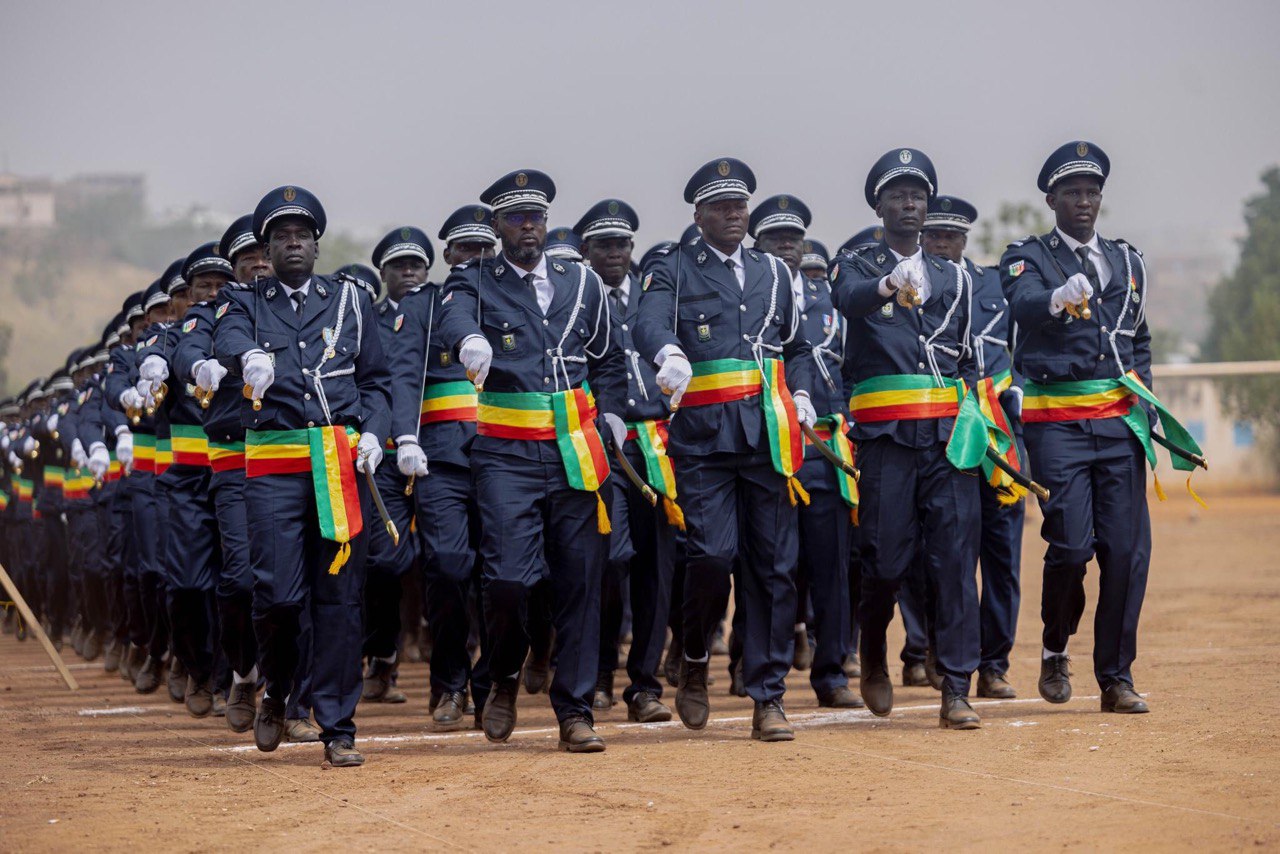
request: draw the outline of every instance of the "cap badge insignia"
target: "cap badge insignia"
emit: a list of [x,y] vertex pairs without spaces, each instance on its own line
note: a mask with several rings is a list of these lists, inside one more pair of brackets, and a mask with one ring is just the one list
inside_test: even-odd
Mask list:
[[912,152],[907,149],[902,149],[899,154],[899,159],[902,164],[910,164],[912,160]]
[[296,191],[292,186],[284,188],[283,197],[286,202],[293,202],[296,198]]
[[779,210],[787,210],[789,207],[789,200],[786,196],[782,196],[778,201],[777,205]]
[[717,166],[717,172],[722,177],[727,177],[730,173],[731,169],[729,163],[725,160],[721,160]]
[[946,212],[950,211],[952,207],[952,203],[950,199],[945,198],[940,201],[939,205],[940,209]]
[[485,211],[481,208],[476,208],[473,213],[473,217],[474,221],[478,223],[483,221],[485,216]]
[[525,173],[521,172],[515,176],[515,183],[518,188],[524,188],[528,183],[528,177]]
[[1076,151],[1078,156],[1083,157],[1087,156],[1089,152],[1089,148],[1086,142],[1079,142],[1076,147]]
[[885,253],[879,253],[876,257],[876,264],[884,264],[886,259]]
[[611,215],[617,215],[619,211],[619,204],[615,201],[610,201],[607,206],[608,213]]
[[874,239],[878,241],[884,238],[884,232],[882,227],[876,227],[873,233]]
[[400,236],[403,241],[409,241],[411,238],[411,232],[409,227],[403,227],[400,231]]

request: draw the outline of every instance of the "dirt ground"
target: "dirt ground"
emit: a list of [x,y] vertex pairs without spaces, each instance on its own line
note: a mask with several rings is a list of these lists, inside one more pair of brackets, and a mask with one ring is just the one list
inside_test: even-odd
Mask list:
[[936,692],[898,688],[898,706],[889,720],[819,709],[803,674],[792,674],[786,708],[800,731],[793,743],[762,744],[749,740],[749,701],[727,697],[728,680],[718,658],[711,725],[699,734],[673,724],[628,725],[621,704],[600,718],[608,752],[582,757],[559,753],[547,698],[521,695],[519,730],[508,745],[490,746],[479,733],[431,734],[427,722],[425,665],[401,668],[408,705],[362,707],[358,719],[363,769],[322,769],[319,745],[289,746],[263,755],[217,720],[193,720],[162,692],[145,697],[67,651],[82,690],[67,692],[35,642],[0,636],[0,719],[9,745],[0,768],[0,850],[205,850],[222,846],[312,849],[755,849],[1119,848],[1200,849],[1280,848],[1280,649],[1280,497],[1213,497],[1206,512],[1179,495],[1154,508],[1155,553],[1134,676],[1153,713],[1134,717],[1100,714],[1089,658],[1094,584],[1084,628],[1073,642],[1075,699],[1065,706],[1049,706],[1037,697],[1041,542],[1031,521],[1025,539],[1023,608],[1010,677],[1020,694],[1016,701],[977,701],[985,726],[974,733],[938,729]]

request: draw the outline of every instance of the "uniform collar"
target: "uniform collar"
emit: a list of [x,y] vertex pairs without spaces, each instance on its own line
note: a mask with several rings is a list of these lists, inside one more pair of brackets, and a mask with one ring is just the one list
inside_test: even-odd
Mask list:
[[312,280],[310,276],[302,285],[297,288],[292,288],[282,281],[280,281],[281,286],[287,296],[290,297],[295,293],[300,292],[305,296],[309,296],[309,290]]
[[727,255],[708,242],[704,240],[706,245],[719,259],[722,264],[727,260],[732,258],[737,268],[744,269],[742,244],[740,242],[732,255]]
[[1055,226],[1055,232],[1073,253],[1077,253],[1078,249],[1083,246],[1088,248],[1091,255],[1101,255],[1101,250],[1098,233],[1095,230],[1090,240],[1086,243],[1081,243]]
[[523,279],[528,273],[532,273],[537,280],[548,280],[547,263],[547,257],[545,251],[540,257],[538,264],[531,270],[526,270],[510,259],[506,259],[512,270],[517,276]]

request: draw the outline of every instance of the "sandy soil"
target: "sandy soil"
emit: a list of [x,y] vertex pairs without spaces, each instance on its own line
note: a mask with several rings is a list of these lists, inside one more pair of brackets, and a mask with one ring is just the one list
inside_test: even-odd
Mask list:
[[600,719],[608,752],[588,757],[559,753],[546,697],[522,696],[518,733],[507,746],[489,746],[478,732],[434,736],[427,725],[425,665],[405,665],[400,682],[412,698],[407,705],[363,707],[358,719],[366,766],[349,770],[322,769],[319,746],[290,746],[262,755],[216,720],[192,720],[162,692],[144,697],[67,651],[83,688],[67,692],[35,642],[0,636],[0,720],[9,744],[0,771],[0,849],[12,851],[307,847],[326,849],[705,849],[1100,848],[1280,848],[1280,673],[1271,659],[1280,649],[1280,497],[1216,498],[1205,512],[1180,496],[1153,510],[1156,548],[1135,674],[1154,711],[1146,716],[1101,715],[1089,662],[1090,618],[1073,644],[1076,697],[1068,706],[1050,706],[1037,698],[1040,554],[1035,522],[1026,531],[1023,615],[1011,673],[1019,700],[977,703],[986,725],[974,733],[937,729],[937,694],[927,689],[898,689],[898,710],[885,722],[860,712],[819,711],[804,674],[793,674],[786,706],[800,729],[796,742],[770,745],[750,741],[748,701],[730,698],[719,658],[711,727],[693,734],[678,725],[627,725],[622,705]]

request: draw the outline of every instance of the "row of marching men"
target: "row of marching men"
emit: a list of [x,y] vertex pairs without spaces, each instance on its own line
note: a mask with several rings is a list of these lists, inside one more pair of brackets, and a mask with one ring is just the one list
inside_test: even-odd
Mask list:
[[[612,705],[624,599],[632,614],[623,698],[632,721],[670,720],[658,674],[668,629],[676,714],[692,730],[708,724],[710,654],[734,591],[730,689],[755,701],[751,736],[770,742],[794,738],[782,701],[788,670],[812,642],[810,681],[821,706],[892,712],[886,632],[897,602],[909,627],[903,682],[930,681],[941,690],[940,725],[964,730],[981,726],[968,696],[1013,697],[1006,675],[1018,609],[1018,558],[1028,469],[1045,483],[1045,632],[1039,692],[1053,703],[1070,699],[1067,641],[1083,612],[1083,567],[1097,548],[1103,577],[1094,659],[1105,711],[1146,711],[1129,674],[1150,546],[1144,494],[1155,411],[1175,444],[1192,444],[1151,393],[1142,256],[1092,231],[1110,164],[1096,145],[1074,141],[1052,153],[1038,181],[1058,227],[1010,246],[997,272],[962,257],[976,210],[961,198],[939,195],[932,162],[917,149],[891,150],[870,169],[864,195],[882,221],[829,258],[806,234],[811,215],[797,196],[777,195],[751,208],[755,174],[731,157],[704,164],[684,188],[697,229],[632,261],[638,215],[623,199],[602,199],[570,229],[547,229],[555,183],[536,169],[511,172],[451,216],[438,234],[450,272],[443,286],[427,281],[435,249],[419,227],[395,228],[373,250],[373,267],[314,273],[326,215],[317,197],[297,186],[273,189],[217,243],[200,247],[122,309],[54,414],[36,413],[49,394],[26,392],[8,463],[60,450],[95,482],[93,522],[78,523],[106,543],[100,596],[79,576],[85,624],[114,639],[139,690],[154,690],[164,666],[185,675],[184,700],[193,715],[215,712],[224,685],[227,723],[270,751],[284,738],[319,738],[332,765],[360,765],[353,718],[358,699],[395,701],[403,578],[420,571],[431,635],[431,717],[442,730],[477,724],[498,743],[515,729],[518,686],[546,685],[567,751],[602,751],[594,714]],[[60,535],[27,523],[19,567]]]

